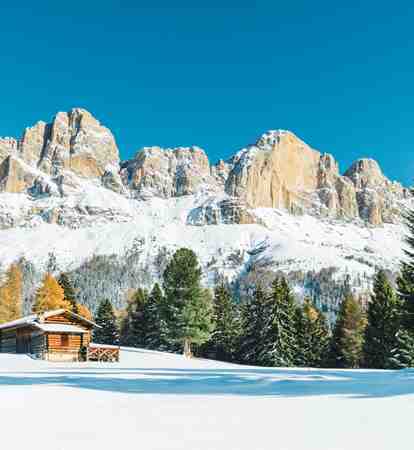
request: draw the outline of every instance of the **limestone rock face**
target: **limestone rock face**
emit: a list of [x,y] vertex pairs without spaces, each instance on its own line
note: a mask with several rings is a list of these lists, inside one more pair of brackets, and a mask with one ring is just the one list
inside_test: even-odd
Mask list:
[[[22,164],[51,177],[58,177],[65,171],[70,171],[78,176],[85,178],[100,178],[109,170],[116,173],[119,169],[119,153],[112,133],[98,122],[90,113],[85,110],[77,108],[67,112],[59,112],[50,124],[40,122],[25,130],[21,139],[17,140],[8,138],[0,140],[0,164],[9,156],[13,157],[4,166],[2,170],[2,190],[9,192],[21,192],[31,189],[32,176],[22,176],[22,168]],[[4,179],[7,171],[7,183]],[[15,167],[17,172],[12,174]]]
[[358,160],[344,175],[340,174],[338,165],[332,155],[320,153],[307,145],[290,132],[278,130],[265,133],[257,142],[236,154],[232,161],[232,168],[229,173],[225,185],[227,195],[242,198],[250,208],[262,207],[281,208],[296,214],[307,213],[328,217],[343,219],[361,219],[372,225],[397,221],[401,210],[399,203],[412,195],[398,183],[391,182],[383,174],[377,162],[368,159]]
[[399,218],[401,209],[398,204],[411,196],[410,192],[399,183],[393,182],[383,175],[380,167],[376,161],[371,159],[359,159],[345,172],[345,176],[349,178],[353,183],[355,187],[359,212],[360,217],[373,225],[379,225],[385,222],[393,222]]
[[201,226],[206,225],[233,224],[250,224],[259,223],[260,221],[240,198],[226,198],[217,200],[214,196],[206,201],[200,206],[191,211],[187,219],[188,224]]
[[194,193],[204,185],[213,185],[214,181],[210,173],[210,165],[207,157],[204,151],[198,147],[167,149],[163,149],[159,147],[146,147],[137,153],[134,159],[123,164],[121,170],[121,175],[125,183],[132,190],[141,196],[150,196],[154,195],[166,198],[170,197],[186,195]]
[[308,193],[315,191],[317,187],[317,177],[319,165],[320,154],[309,147],[290,132],[282,131],[271,131],[262,136],[255,145],[242,150],[234,157],[234,166],[230,173],[226,183],[226,192],[232,196],[243,197],[251,207],[261,207],[284,208],[292,210],[298,205],[305,203]]

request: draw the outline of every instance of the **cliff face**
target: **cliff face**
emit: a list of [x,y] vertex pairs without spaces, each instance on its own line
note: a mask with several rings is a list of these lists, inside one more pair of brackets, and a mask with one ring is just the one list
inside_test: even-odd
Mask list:
[[50,124],[39,122],[32,127],[25,130],[20,141],[9,139],[0,140],[0,164],[2,164],[0,183],[4,192],[22,192],[32,187],[33,180],[39,177],[45,176],[53,179],[61,175],[65,171],[70,171],[82,178],[99,178],[109,171],[117,173],[119,169],[119,153],[112,133],[104,127],[87,111],[80,109],[74,109],[66,113],[62,112],[58,113]]
[[410,192],[399,184],[386,179],[376,161],[366,159],[358,160],[342,175],[333,156],[313,149],[289,131],[270,131],[262,135],[256,143],[237,152],[230,160],[211,165],[205,152],[200,147],[180,147],[176,148],[144,147],[131,160],[120,162],[118,149],[113,134],[88,112],[82,109],[74,109],[68,112],[59,112],[50,123],[40,122],[25,131],[20,139],[8,138],[0,139],[0,192],[29,194],[33,198],[44,196],[66,197],[84,191],[84,182],[91,182],[105,192],[109,189],[123,198],[146,200],[157,197],[165,199],[190,195],[205,196],[189,219],[190,224],[257,223],[254,208],[273,208],[285,210],[293,214],[305,214],[347,220],[360,220],[374,226],[399,220],[402,202],[412,197]]

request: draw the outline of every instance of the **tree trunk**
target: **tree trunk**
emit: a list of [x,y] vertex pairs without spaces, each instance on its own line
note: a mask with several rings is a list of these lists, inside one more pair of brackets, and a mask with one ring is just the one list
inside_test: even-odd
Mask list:
[[186,338],[184,340],[184,346],[183,353],[185,357],[190,358],[192,357],[191,347],[191,343],[190,339]]

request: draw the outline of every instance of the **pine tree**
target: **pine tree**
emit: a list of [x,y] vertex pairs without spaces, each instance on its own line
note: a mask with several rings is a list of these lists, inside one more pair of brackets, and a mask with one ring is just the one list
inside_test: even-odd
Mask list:
[[196,255],[192,250],[183,248],[176,251],[164,272],[164,280],[163,284],[165,295],[163,313],[167,330],[167,339],[171,344],[180,343],[183,347],[184,354],[190,357],[192,343],[200,345],[208,340],[213,329],[212,316],[212,304],[211,295],[201,287],[201,272]]
[[271,293],[267,302],[266,314],[267,320],[264,329],[264,344],[259,356],[259,362],[263,365],[280,367],[278,366],[288,367],[294,364],[297,349],[296,334],[296,314],[297,306],[290,289],[289,285],[284,277],[279,277],[272,284]]
[[260,357],[263,353],[263,349],[265,345],[265,332],[269,320],[268,299],[260,285],[258,285],[255,290],[254,295],[246,300],[241,306],[241,331],[239,341],[238,359],[240,363],[255,365],[263,362]]
[[236,358],[237,344],[240,332],[240,326],[237,307],[229,291],[223,283],[215,288],[213,306],[213,314],[214,330],[208,343],[205,350],[209,355],[213,355],[215,359],[226,361],[232,361]]
[[403,322],[402,324],[406,330],[414,335],[414,209],[407,212],[405,216],[405,220],[408,230],[408,234],[405,239],[406,246],[404,251],[406,258],[401,264],[401,272],[397,281],[398,287],[398,294],[403,303],[404,314],[402,318]]
[[327,352],[329,349],[329,329],[324,316],[312,303],[310,299],[305,299],[302,307],[298,307],[296,313],[296,347],[295,364],[299,366],[308,367],[323,367]]
[[331,352],[331,362],[335,367],[346,368],[357,368],[361,362],[364,339],[364,333],[366,322],[361,307],[358,302],[352,295],[348,295],[342,302],[333,333]]
[[370,302],[368,306],[367,321],[367,327],[365,331],[364,356],[364,365],[369,368],[387,369],[395,367],[395,349],[398,347],[397,336],[400,326],[400,303],[384,271],[380,270],[375,276],[373,294]]
[[96,324],[101,327],[94,330],[94,341],[99,344],[114,345],[119,345],[119,335],[116,323],[116,319],[112,305],[110,301],[106,299],[100,302],[95,319]]
[[21,269],[18,264],[12,264],[7,271],[4,284],[0,288],[0,323],[11,321],[20,318],[22,315],[22,291],[23,285]]
[[121,332],[123,345],[135,347],[145,348],[147,332],[147,323],[145,315],[145,309],[148,298],[148,292],[140,287],[133,295],[128,303],[126,316],[124,319]]
[[41,287],[37,291],[34,304],[33,305],[33,312],[38,313],[61,308],[67,309],[71,310],[71,304],[64,299],[64,292],[62,288],[54,277],[49,273],[47,273],[44,278]]
[[394,369],[400,369],[412,367],[414,362],[414,339],[412,334],[405,329],[401,327],[398,331],[396,335],[396,342],[395,347],[391,350],[390,355],[388,359],[388,364],[389,368]]
[[150,293],[147,300],[144,304],[143,320],[145,321],[145,328],[146,332],[144,338],[144,344],[146,348],[156,350],[168,350],[169,348],[166,338],[166,329],[162,314],[163,300],[163,295],[158,283],[156,283]]
[[71,304],[71,308],[72,312],[77,313],[79,313],[77,299],[76,292],[67,274],[66,273],[62,273],[59,278],[58,281],[59,284],[62,288],[64,292],[64,296],[65,300],[69,302]]

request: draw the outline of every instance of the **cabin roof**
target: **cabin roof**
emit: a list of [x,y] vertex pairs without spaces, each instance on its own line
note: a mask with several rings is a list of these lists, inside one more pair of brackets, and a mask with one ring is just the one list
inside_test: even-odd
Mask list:
[[36,322],[35,326],[39,329],[46,332],[65,333],[88,333],[88,331],[80,327],[75,325],[54,323],[49,323],[37,324]]
[[72,317],[77,319],[82,322],[86,323],[94,327],[100,328],[101,327],[94,322],[70,311],[65,309],[56,309],[58,310],[53,310],[42,313],[35,314],[29,315],[13,321],[1,324],[0,326],[0,330],[31,325],[38,327],[39,324],[46,325],[41,322],[45,319],[62,314],[68,314]]

